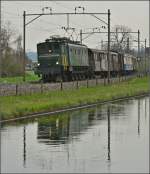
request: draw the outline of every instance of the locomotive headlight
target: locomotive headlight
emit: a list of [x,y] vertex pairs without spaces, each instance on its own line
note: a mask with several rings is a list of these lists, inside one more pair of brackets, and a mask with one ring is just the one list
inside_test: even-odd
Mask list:
[[59,63],[57,60],[56,64],[58,65]]
[[39,66],[40,64],[41,63],[36,64]]

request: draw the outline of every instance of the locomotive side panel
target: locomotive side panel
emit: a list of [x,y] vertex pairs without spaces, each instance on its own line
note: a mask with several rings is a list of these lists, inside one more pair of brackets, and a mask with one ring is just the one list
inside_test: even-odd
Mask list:
[[85,66],[85,67],[89,66],[88,57],[88,51],[87,47],[78,45],[70,44],[68,44],[69,54],[70,67],[71,66]]

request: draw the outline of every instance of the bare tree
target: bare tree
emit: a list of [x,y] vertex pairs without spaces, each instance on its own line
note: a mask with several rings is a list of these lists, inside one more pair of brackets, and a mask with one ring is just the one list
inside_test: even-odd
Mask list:
[[[112,30],[111,37],[111,41],[110,46],[111,44],[111,50],[122,52],[125,52],[130,50],[131,48],[131,44],[130,40],[132,39],[131,33],[130,35],[131,29],[126,26],[122,25],[116,25]],[[107,50],[107,45],[108,45],[107,43],[103,45],[103,49]]]
[[131,31],[131,29],[126,26],[122,25],[116,25],[113,30],[114,32],[113,34],[112,32],[111,39],[111,48],[112,50],[121,51],[125,51],[129,50],[131,45],[129,44],[132,37],[130,33]]
[[7,22],[6,25],[1,27],[0,38],[2,39],[0,41],[2,53],[3,53],[4,49],[5,51],[9,46],[10,41],[13,35],[15,34],[12,28],[11,27],[11,26],[10,22]]
[[[12,28],[10,23],[8,22],[5,26],[3,25],[1,29],[0,36],[1,41],[0,39],[1,48],[0,46],[1,51],[0,70],[0,76],[9,76],[22,75],[23,71],[23,49],[21,44],[22,42],[22,36],[20,35],[16,36],[14,31]],[[26,59],[26,63],[28,61],[27,57]],[[13,45],[13,49],[12,47]]]
[[9,49],[9,44],[12,34],[13,33],[11,27],[10,29],[10,24],[9,22],[6,24],[1,26],[0,35],[0,53],[1,51],[0,56],[1,56],[0,59],[0,77],[3,73],[3,68],[4,70],[3,63],[5,55],[6,52],[9,51],[7,52],[11,51]]

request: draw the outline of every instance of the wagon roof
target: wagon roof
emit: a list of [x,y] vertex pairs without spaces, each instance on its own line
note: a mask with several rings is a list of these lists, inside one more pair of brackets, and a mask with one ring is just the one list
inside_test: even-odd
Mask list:
[[[102,50],[89,48],[89,50],[96,52],[102,53],[106,53],[107,55],[107,51],[106,50]],[[116,54],[117,56],[118,53],[111,51],[109,52],[112,54]]]
[[90,50],[96,52],[101,52],[102,53],[103,52],[104,53],[108,51],[96,49],[91,48],[87,48]]

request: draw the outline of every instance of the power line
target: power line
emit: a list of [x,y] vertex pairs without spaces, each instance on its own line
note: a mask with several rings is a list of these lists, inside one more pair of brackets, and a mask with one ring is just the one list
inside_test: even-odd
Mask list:
[[[52,3],[56,3],[55,4],[60,6],[66,9],[70,10],[74,10],[74,8],[71,8],[66,6],[59,2],[60,3],[53,1],[52,2]],[[71,23],[72,25],[76,25],[81,27],[79,28],[83,28],[83,25],[80,24],[73,21],[74,22],[68,22]],[[72,18],[72,20],[73,20],[73,19]],[[76,28],[77,28],[77,27],[76,26]]]
[[56,26],[60,26],[61,28],[62,25],[51,22],[41,19],[38,19],[41,21],[46,24],[55,25]]
[[105,22],[105,21],[98,17],[93,14],[91,16],[95,17],[95,18],[104,23],[107,25],[109,24]]

